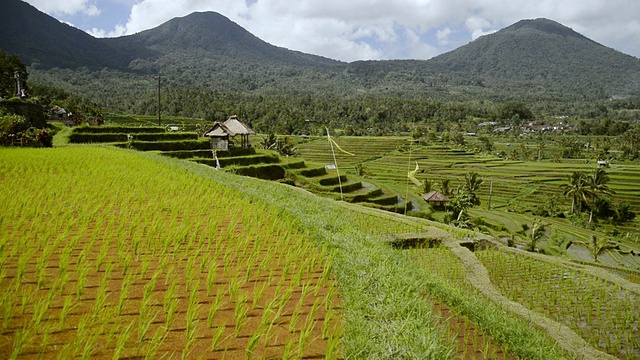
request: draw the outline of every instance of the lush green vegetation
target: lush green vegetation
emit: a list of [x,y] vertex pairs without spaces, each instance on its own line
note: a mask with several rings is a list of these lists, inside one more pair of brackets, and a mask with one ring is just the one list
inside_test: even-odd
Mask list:
[[[300,233],[306,241],[311,241],[334,275],[338,285],[344,329],[327,333],[326,350],[330,353],[337,343],[336,335],[343,333],[340,347],[345,357],[378,357],[441,358],[456,356],[458,340],[486,355],[506,351],[523,358],[561,358],[581,351],[546,330],[545,320],[540,320],[538,331],[530,326],[531,316],[524,317],[488,294],[486,286],[468,279],[475,256],[457,244],[479,234],[420,219],[405,217],[345,203],[324,200],[283,185],[232,175],[193,163],[147,153],[135,153],[125,150],[84,147],[46,150],[1,150],[4,186],[20,188],[31,195],[4,199],[12,215],[2,220],[3,264],[16,264],[3,274],[3,289],[35,287],[34,296],[4,297],[3,304],[8,321],[4,331],[14,342],[6,344],[8,352],[46,351],[51,348],[21,347],[28,338],[35,337],[46,344],[53,334],[35,326],[57,312],[55,306],[46,306],[47,292],[58,294],[51,298],[64,304],[68,297],[87,307],[89,318],[73,317],[65,324],[81,323],[65,351],[80,354],[103,336],[86,330],[102,317],[91,317],[101,306],[87,303],[79,292],[93,292],[93,287],[79,289],[83,266],[77,268],[78,278],[71,268],[65,284],[59,287],[48,273],[37,270],[39,258],[49,259],[45,248],[29,250],[31,242],[14,243],[17,238],[36,237],[46,243],[50,233],[61,245],[70,238],[87,239],[100,255],[102,234],[122,233],[124,244],[110,260],[112,271],[144,271],[165,273],[160,265],[146,265],[148,256],[169,246],[171,259],[182,256],[178,249],[225,254],[215,243],[207,246],[206,230],[187,234],[183,244],[170,245],[182,236],[160,231],[165,221],[181,221],[173,231],[186,231],[201,223],[200,216],[190,217],[185,214],[201,207],[210,216],[210,191],[220,192],[213,202],[227,213],[229,204],[236,204],[243,209],[242,227],[253,228],[249,221],[267,221],[271,214],[293,226],[289,232]],[[136,354],[137,349],[163,349],[162,327],[146,330],[148,315],[137,301],[139,316],[111,329],[114,339],[123,339],[121,345],[107,341],[100,354],[110,354],[121,346],[124,353]],[[449,305],[455,312],[480,328],[491,340],[478,340],[469,333],[452,342],[445,330],[447,326],[430,311],[435,302]],[[447,249],[395,250],[385,244],[388,235],[421,233],[447,244]],[[117,230],[116,218],[100,220],[102,224],[113,224],[103,232],[99,226],[84,228],[103,216],[107,202],[111,208],[132,211],[122,230]],[[66,185],[26,183],[19,180],[34,171],[50,173]],[[111,290],[107,284],[105,309],[119,310],[120,293],[125,295],[123,308],[127,308],[126,292]],[[204,329],[207,319],[186,311],[186,321]],[[234,315],[238,322],[231,325],[232,333],[243,329],[243,310],[241,306]],[[631,341],[621,347],[611,346],[633,357],[637,350]],[[28,217],[48,216],[55,213],[58,225]],[[188,330],[178,351],[190,351]],[[204,336],[210,347],[220,328],[213,325],[211,337]],[[568,319],[560,312],[553,329],[557,329]],[[82,209],[55,206],[66,202],[81,204]],[[19,316],[21,303],[36,312]],[[194,270],[203,285],[207,283],[207,273]],[[339,138],[340,146],[352,151],[347,138]],[[439,263],[423,259],[434,251]],[[196,297],[184,303],[197,309]],[[146,178],[146,182],[128,181],[127,177]],[[38,274],[42,274],[43,289],[37,288]],[[593,345],[609,352],[610,347],[599,343]],[[100,256],[78,262],[89,265]],[[246,299],[249,304],[256,293],[246,293]],[[223,241],[231,235],[227,235],[210,238]],[[106,199],[96,201],[95,193],[100,193]],[[146,204],[139,211],[131,204]],[[194,281],[191,275],[185,273],[185,281]],[[173,199],[173,206],[164,201],[165,197]],[[292,314],[284,320],[291,322],[296,316]],[[263,215],[250,215],[254,208]],[[391,154],[399,152],[383,145]],[[41,224],[25,228],[24,223]],[[152,225],[135,226],[141,221]],[[154,208],[156,200],[163,210]],[[283,344],[282,352],[292,348]],[[76,180],[67,182],[67,174]],[[199,292],[208,292],[202,284]],[[250,273],[239,270],[242,277]],[[528,259],[527,252],[518,255]],[[112,190],[98,191],[105,186]],[[153,236],[143,235],[150,230]]]
[[[640,251],[638,240],[638,221],[635,215],[640,209],[635,181],[640,174],[640,166],[624,161],[612,161],[607,168],[597,168],[596,158],[578,160],[560,158],[562,143],[548,140],[543,143],[541,160],[509,160],[484,153],[476,145],[477,137],[465,137],[466,150],[453,148],[456,144],[437,142],[424,146],[403,137],[341,137],[334,140],[342,147],[356,156],[336,152],[337,161],[343,172],[350,173],[361,172],[363,180],[391,188],[414,203],[414,215],[473,228],[523,246],[531,246],[531,228],[537,219],[548,225],[537,250],[565,256],[577,256],[579,260],[593,261],[593,257],[582,255],[581,246],[585,249],[591,240],[591,234],[613,242],[619,249],[600,259],[609,265],[635,268],[639,265],[634,256],[623,255],[633,249]],[[299,139],[297,145],[301,158],[321,164],[334,163],[327,138]],[[417,177],[432,190],[437,190],[454,200],[444,209],[434,209],[415,195],[428,191],[411,183],[407,177],[407,172],[414,169],[416,162],[419,166]],[[573,173],[583,174],[580,179],[592,178],[593,183],[581,182],[581,197],[576,204],[569,186]],[[509,147],[497,143],[501,139],[491,138],[496,141],[496,148],[514,148],[535,151],[533,144],[540,144],[539,140],[518,140]],[[472,174],[483,183],[472,191],[468,183]],[[469,217],[460,218],[461,203]],[[602,177],[609,180],[603,185],[597,185]],[[591,157],[599,152],[592,150]]]
[[47,358],[166,356],[194,357],[209,354],[215,357],[266,357],[341,356],[341,303],[330,272],[326,248],[314,243],[292,216],[282,216],[277,209],[265,203],[258,203],[236,190],[193,173],[197,165],[185,168],[142,157],[134,152],[112,148],[82,146],[44,151],[20,149],[0,149],[3,188],[12,190],[2,192],[3,216],[0,222],[0,305],[2,316],[0,349],[9,359],[34,353]]
[[[113,146],[72,145],[61,149],[0,149],[0,181],[5,214],[0,219],[0,351],[6,354],[69,357],[136,357],[142,353],[171,357],[210,354],[215,357],[442,358],[467,357],[499,358],[505,353],[526,359],[638,357],[640,259],[638,179],[640,175],[640,107],[635,60],[604,48],[553,22],[523,22],[432,61],[339,62],[271,47],[212,14],[198,14],[131,37],[96,41],[50,24],[65,46],[52,50],[49,63],[22,64],[17,57],[0,52],[0,97],[14,87],[12,71],[22,71],[32,97],[0,100],[0,146],[60,146],[69,143],[105,143]],[[198,137],[215,121],[222,121],[234,114],[265,136],[252,143],[265,148],[212,152],[208,140]],[[41,116],[54,105],[73,113],[72,123],[92,125],[62,130],[54,141]],[[452,200],[442,209],[426,204],[418,195],[436,189]],[[71,59],[58,54],[71,44],[95,50]],[[245,175],[302,186],[335,201],[318,197],[291,187],[237,175]],[[424,239],[419,247],[394,248],[390,239]],[[209,39],[193,35],[203,28],[220,36]],[[94,58],[108,48],[111,58]],[[92,66],[72,70],[85,60]],[[154,50],[139,45],[153,40]],[[202,54],[217,49],[213,60]],[[344,150],[332,154],[332,143]]]

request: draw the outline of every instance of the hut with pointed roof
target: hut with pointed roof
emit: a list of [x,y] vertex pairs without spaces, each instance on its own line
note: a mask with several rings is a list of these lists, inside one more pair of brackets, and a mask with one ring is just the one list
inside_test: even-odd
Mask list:
[[445,207],[446,203],[450,202],[450,199],[443,194],[437,191],[431,191],[431,192],[424,194],[421,196],[426,202],[435,207]]
[[250,127],[238,120],[237,116],[233,115],[223,123],[215,122],[211,129],[205,132],[204,136],[211,138],[211,144],[213,149],[224,150],[228,150],[231,148],[236,147],[234,140],[236,136],[240,135],[240,142],[239,147],[247,148],[250,147],[249,135],[254,135],[255,133]]

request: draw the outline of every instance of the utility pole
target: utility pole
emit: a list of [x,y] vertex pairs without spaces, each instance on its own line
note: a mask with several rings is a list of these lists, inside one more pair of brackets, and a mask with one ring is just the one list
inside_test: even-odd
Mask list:
[[161,87],[161,80],[160,73],[158,73],[158,91],[157,89],[158,95],[158,126],[161,126],[161,91],[160,93]]

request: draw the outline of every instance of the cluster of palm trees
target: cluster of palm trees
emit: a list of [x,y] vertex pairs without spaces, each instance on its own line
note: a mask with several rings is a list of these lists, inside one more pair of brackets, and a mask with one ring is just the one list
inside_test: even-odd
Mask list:
[[[477,193],[483,183],[482,177],[477,172],[470,172],[465,174],[463,183],[459,185],[455,191],[451,187],[450,179],[445,178],[441,180],[439,185],[441,193],[452,199],[447,206],[448,215],[444,221],[459,226],[466,226],[465,210],[474,206],[480,205],[480,200]],[[423,183],[423,191],[427,193],[433,190],[437,184],[434,180],[425,179]]]
[[596,168],[590,174],[580,171],[574,171],[568,178],[568,184],[562,185],[564,195],[571,198],[572,202],[571,209],[571,213],[575,215],[576,211],[582,211],[585,204],[588,208],[590,213],[589,218],[589,225],[593,220],[593,215],[599,200],[601,196],[610,196],[616,193],[606,185],[611,179],[603,168]]

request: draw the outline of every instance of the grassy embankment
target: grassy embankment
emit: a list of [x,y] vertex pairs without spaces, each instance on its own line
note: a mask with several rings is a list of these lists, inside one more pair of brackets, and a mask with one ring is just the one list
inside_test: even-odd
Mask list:
[[[500,343],[523,358],[559,357],[558,347],[545,336],[531,329],[529,323],[475,292],[467,292],[451,285],[446,278],[408,261],[405,252],[390,249],[382,242],[387,234],[435,231],[431,223],[417,220],[409,222],[386,213],[322,199],[284,185],[231,175],[201,165],[125,150],[86,146],[60,149],[1,149],[2,171],[3,203],[7,205],[2,222],[3,347],[8,354],[51,352],[92,356],[176,351],[184,356],[206,351],[266,351],[273,340],[283,354],[308,349],[331,355],[338,348],[345,357],[445,358],[454,355],[453,343],[432,312],[433,299],[446,303],[475,322]],[[332,288],[330,277],[337,281],[341,301],[322,300]],[[343,330],[327,319],[342,319]],[[256,261],[254,253],[263,254],[262,268]],[[291,302],[292,294],[308,301]],[[453,229],[457,237],[470,235]],[[304,274],[319,274],[307,280]],[[307,347],[308,341],[321,344]],[[344,334],[338,347],[337,336]],[[216,264],[204,260],[214,257]]]

